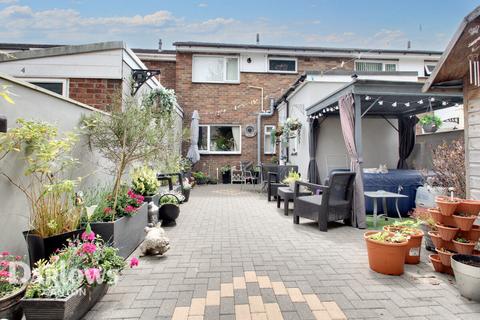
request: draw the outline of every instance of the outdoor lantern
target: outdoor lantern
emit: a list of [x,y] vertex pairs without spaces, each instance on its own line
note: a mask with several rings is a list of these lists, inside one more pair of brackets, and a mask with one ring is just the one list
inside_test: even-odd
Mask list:
[[5,132],[3,133],[7,132],[7,120],[6,116],[0,115],[0,132]]

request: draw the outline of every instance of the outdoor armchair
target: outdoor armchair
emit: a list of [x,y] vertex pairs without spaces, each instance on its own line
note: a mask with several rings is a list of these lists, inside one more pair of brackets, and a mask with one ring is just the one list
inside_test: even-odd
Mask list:
[[[300,217],[316,221],[321,231],[327,231],[328,222],[343,220],[345,224],[351,224],[352,207],[353,197],[353,185],[355,177],[355,172],[336,172],[331,175],[329,181],[329,185],[320,185],[299,181],[295,183],[294,209],[293,220],[294,224],[299,224]],[[299,196],[300,185],[308,188],[312,191],[313,195],[307,196]]]

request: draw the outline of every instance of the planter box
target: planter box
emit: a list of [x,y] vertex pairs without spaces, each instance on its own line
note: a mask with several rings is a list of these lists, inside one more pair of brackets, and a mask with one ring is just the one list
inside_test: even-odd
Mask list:
[[67,245],[68,241],[66,240],[81,236],[85,229],[79,229],[73,231],[45,238],[43,238],[36,234],[32,233],[32,231],[27,231],[23,232],[27,244],[30,264],[31,268],[38,260],[43,259],[47,259],[51,255],[58,249],[60,249]]
[[80,289],[66,298],[62,299],[48,299],[44,298],[30,299],[22,299],[21,303],[26,319],[39,320],[58,320],[62,319],[69,320],[77,320],[82,318],[105,294],[108,288],[107,284],[102,284],[95,287],[84,290]]
[[112,222],[99,222],[91,223],[91,227],[93,232],[101,236],[104,241],[109,243],[119,250],[118,254],[123,258],[127,258],[141,243],[145,237],[144,227],[148,224],[148,203],[143,203],[141,207],[139,207],[136,214],[131,217],[122,217]]

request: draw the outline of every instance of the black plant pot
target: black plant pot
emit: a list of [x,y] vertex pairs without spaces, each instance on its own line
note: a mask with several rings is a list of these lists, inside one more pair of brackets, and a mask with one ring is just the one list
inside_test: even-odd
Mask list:
[[231,182],[231,171],[227,171],[227,172],[222,173],[222,183],[225,184],[230,184]]
[[77,320],[82,318],[105,294],[108,288],[107,284],[103,284],[93,287],[80,289],[69,296],[67,298],[59,299],[50,298],[22,299],[21,304],[27,320]]
[[176,225],[176,221],[175,221],[178,217],[180,213],[180,208],[179,206],[175,204],[167,203],[168,204],[163,204],[160,206],[159,213],[159,220],[162,220],[162,226],[166,227],[170,226],[174,226]]
[[148,204],[143,202],[143,205],[137,209],[137,213],[130,217],[122,217],[112,222],[99,222],[91,223],[91,227],[93,232],[101,236],[103,240],[111,244],[120,251],[117,252],[121,257],[126,258],[141,244],[145,237],[144,229],[148,222]]
[[424,124],[422,127],[424,131],[424,132],[429,133],[433,133],[437,131],[438,129],[438,127],[433,123],[429,123],[431,124]]
[[183,189],[183,194],[185,198],[184,202],[188,202],[190,195],[190,193],[191,189]]
[[85,229],[79,229],[73,231],[45,238],[43,238],[36,234],[31,231],[27,231],[23,232],[27,245],[29,255],[30,267],[33,268],[34,264],[41,259],[48,259],[57,249],[61,249],[68,244],[68,239],[73,239],[81,236]]
[[20,302],[26,291],[27,284],[24,284],[20,289],[0,299],[0,319],[17,320],[21,320],[23,316],[23,311]]

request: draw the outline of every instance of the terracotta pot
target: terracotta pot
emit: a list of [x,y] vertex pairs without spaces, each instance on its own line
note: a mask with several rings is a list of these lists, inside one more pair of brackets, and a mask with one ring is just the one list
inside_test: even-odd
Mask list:
[[445,241],[450,241],[454,239],[456,235],[459,230],[459,228],[455,227],[448,227],[443,225],[437,224],[436,224],[440,237]]
[[431,239],[434,244],[435,248],[443,248],[443,241],[440,236],[438,232],[436,231],[432,231],[428,232],[428,234],[431,238]]
[[455,201],[448,200],[445,198],[441,197],[437,197],[436,199],[436,203],[439,208],[442,215],[448,216],[452,216],[456,209],[459,202],[454,200]]
[[466,213],[470,215],[474,215],[477,216],[480,212],[480,200],[473,200],[459,199],[459,203],[456,209],[456,212]]
[[453,216],[456,226],[460,228],[460,230],[465,231],[469,231],[471,228],[477,217],[472,215],[472,216],[465,217],[463,216],[459,216],[454,214]]
[[473,225],[471,229],[466,234],[466,238],[471,241],[476,242],[480,239],[480,226],[476,225]]
[[444,266],[451,267],[451,257],[456,253],[448,252],[444,252],[438,249],[437,248],[437,252],[439,256],[441,262]]
[[435,222],[436,223],[444,224],[443,223],[443,217],[439,210],[440,209],[433,208],[431,208],[427,210],[432,218]]
[[[406,255],[405,263],[410,264],[418,264],[420,261],[420,253],[422,241],[424,234],[422,230],[418,230],[418,234],[413,235],[409,234],[403,234],[409,237]],[[393,232],[398,232],[402,233],[402,227],[392,226],[384,226],[383,230]]]
[[440,258],[438,254],[431,254],[430,253],[429,258],[433,266],[435,271],[440,273],[444,272],[444,267],[442,263],[441,262]]
[[370,268],[376,272],[388,275],[399,275],[403,274],[404,270],[405,257],[407,252],[408,241],[401,243],[389,243],[377,241],[371,239],[368,237],[380,231],[369,231],[364,233],[364,238],[366,242]]
[[468,255],[472,254],[476,244],[475,242],[471,242],[465,243],[459,242],[455,240],[453,240],[453,245],[457,253],[462,254]]

